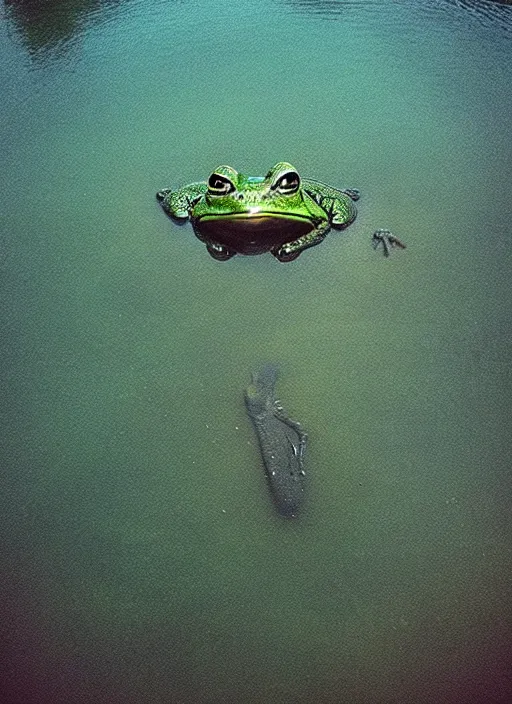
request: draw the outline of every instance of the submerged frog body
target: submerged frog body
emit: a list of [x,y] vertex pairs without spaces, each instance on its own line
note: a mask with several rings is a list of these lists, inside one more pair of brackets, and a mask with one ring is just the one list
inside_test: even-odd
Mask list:
[[303,250],[321,243],[331,227],[342,229],[353,223],[357,213],[354,202],[360,197],[356,189],[337,189],[312,179],[301,179],[296,169],[286,162],[280,162],[271,168],[265,177],[244,175],[229,166],[219,166],[210,176],[207,182],[194,183],[176,190],[164,189],[157,193],[157,198],[168,215],[179,220],[190,219],[197,237],[204,242],[211,257],[225,261],[236,254],[258,254],[270,251],[279,261],[286,262],[297,258]]

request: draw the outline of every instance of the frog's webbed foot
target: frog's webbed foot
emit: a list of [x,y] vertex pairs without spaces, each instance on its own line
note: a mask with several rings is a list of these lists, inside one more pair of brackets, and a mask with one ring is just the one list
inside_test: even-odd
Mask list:
[[390,231],[386,229],[378,229],[373,233],[372,240],[373,249],[377,249],[381,245],[382,245],[384,256],[390,256],[390,250],[396,248],[405,249],[406,245]]
[[189,218],[189,213],[184,207],[176,208],[174,206],[173,199],[175,196],[175,192],[170,188],[164,188],[156,193],[156,198],[162,207],[165,213],[173,219],[177,223],[181,224]]
[[215,259],[219,261],[226,261],[233,257],[237,253],[221,245],[216,244],[212,243],[208,243],[206,246],[208,253]]
[[341,189],[341,192],[348,196],[354,201],[360,200],[359,199],[361,194],[359,189],[347,188],[343,189]]
[[162,202],[165,198],[171,191],[173,189],[169,188],[166,188],[162,189],[156,193],[156,197],[159,202]]

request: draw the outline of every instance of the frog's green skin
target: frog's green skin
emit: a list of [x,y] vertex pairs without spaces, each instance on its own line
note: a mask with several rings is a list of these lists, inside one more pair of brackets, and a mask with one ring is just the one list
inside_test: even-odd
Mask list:
[[245,176],[229,166],[219,166],[210,176],[207,182],[194,183],[176,190],[164,189],[156,195],[166,213],[176,219],[190,219],[197,237],[204,242],[211,257],[225,261],[236,254],[258,254],[269,251],[280,261],[292,261],[303,251],[322,242],[331,227],[342,229],[353,223],[357,213],[354,203],[360,196],[356,189],[337,189],[312,179],[301,179],[295,168],[286,162],[280,162],[271,168],[265,177]]

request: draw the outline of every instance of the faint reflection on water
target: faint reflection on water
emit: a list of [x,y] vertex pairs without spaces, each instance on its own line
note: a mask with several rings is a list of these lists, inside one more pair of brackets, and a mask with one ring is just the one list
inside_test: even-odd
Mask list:
[[[41,59],[50,55],[55,59],[66,54],[86,27],[102,22],[117,12],[121,4],[120,0],[69,0],[65,2],[58,0],[47,0],[43,3],[39,0],[4,0],[8,17],[17,32],[22,38],[23,43],[32,57]],[[125,12],[127,3],[122,2]]]
[[386,6],[391,7],[393,20],[398,26],[397,17],[400,21],[407,22],[411,19],[411,5],[415,5],[418,12],[432,16],[452,13],[462,11],[467,13],[470,20],[474,19],[483,25],[495,30],[499,28],[504,32],[512,36],[512,0],[418,0],[414,3],[403,0],[399,0],[390,4],[381,0],[283,0],[283,2],[302,14],[312,14],[325,19],[336,20],[352,15],[357,16],[359,25],[363,23],[374,15],[381,12]]
[[[125,16],[128,6],[137,4],[136,0],[77,0],[58,0],[4,0],[7,16],[22,40],[30,55],[36,60],[47,60],[49,56],[54,59],[66,54],[88,27],[114,19],[122,11]],[[403,0],[390,3],[383,0],[276,0],[276,12],[280,4],[300,14],[310,14],[324,19],[337,20],[350,16],[357,18],[357,24],[362,25],[373,16],[391,10],[390,17],[394,24],[411,21],[410,3]],[[469,19],[473,19],[495,31],[497,27],[512,37],[512,0],[419,0],[415,4],[418,12],[430,15],[466,11]],[[184,4],[174,1],[178,8]]]

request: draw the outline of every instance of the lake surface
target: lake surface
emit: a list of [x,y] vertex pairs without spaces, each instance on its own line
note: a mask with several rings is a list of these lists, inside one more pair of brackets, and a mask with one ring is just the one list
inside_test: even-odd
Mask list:
[[[505,704],[511,700],[511,467],[512,6],[488,2],[258,0],[251,3],[106,1],[4,2],[0,9],[1,229],[0,233],[2,402],[2,569],[3,703],[8,704],[261,704]],[[258,176],[283,159],[307,176],[362,191],[357,222],[285,265],[267,255],[214,262],[190,229],[167,220],[154,198],[158,189],[204,179],[220,163]],[[302,422],[309,435],[307,499],[297,520],[280,519],[271,503],[255,437],[242,401],[252,371],[267,360],[280,365],[279,396],[290,415]],[[371,247],[371,233],[388,226],[408,245],[387,259]]]

